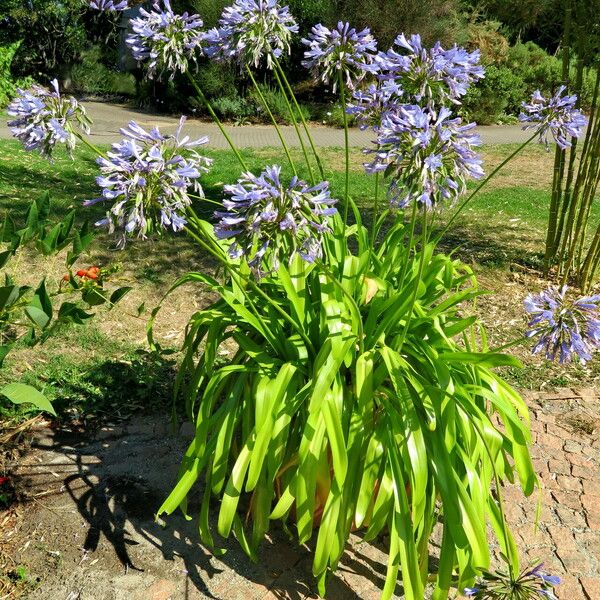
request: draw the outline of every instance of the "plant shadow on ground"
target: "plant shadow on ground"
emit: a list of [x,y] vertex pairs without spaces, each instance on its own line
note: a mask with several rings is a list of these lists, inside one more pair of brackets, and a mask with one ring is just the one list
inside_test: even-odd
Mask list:
[[487,222],[485,228],[479,223],[454,226],[444,235],[439,247],[440,251],[450,253],[457,258],[468,264],[476,264],[487,267],[505,268],[511,265],[518,264],[527,268],[541,272],[543,260],[541,238],[538,231],[525,231],[521,229],[509,229],[505,225]]
[[[153,417],[141,417],[120,428],[104,430],[93,439],[64,428],[45,434],[33,444],[38,459],[22,466],[15,476],[23,498],[34,497],[52,484],[56,487],[56,494],[44,497],[44,503],[51,511],[54,502],[64,507],[67,493],[82,519],[74,519],[70,511],[54,511],[47,517],[52,519],[52,527],[61,530],[61,540],[70,539],[70,531],[84,531],[83,549],[60,547],[65,565],[80,562],[76,570],[89,585],[93,585],[94,576],[106,578],[106,570],[95,572],[86,562],[81,568],[81,551],[88,558],[99,558],[100,565],[115,565],[115,557],[125,569],[147,578],[151,584],[157,576],[172,580],[175,573],[182,573],[178,580],[185,593],[176,597],[226,599],[238,597],[238,590],[247,589],[247,600],[262,598],[269,590],[275,598],[283,600],[303,600],[314,595],[316,586],[311,573],[313,543],[299,547],[276,522],[272,526],[268,541],[261,546],[258,563],[251,563],[234,538],[216,542],[228,552],[217,558],[200,543],[196,520],[188,520],[178,512],[166,518],[164,524],[156,523],[155,512],[175,482],[181,453],[190,440],[168,434],[169,426]],[[361,600],[370,589],[374,593],[383,588],[386,568],[384,552],[379,544],[355,543],[347,547],[336,573],[329,578],[328,597],[332,600]],[[60,591],[52,587],[54,574],[64,584],[61,573],[39,573],[30,562],[27,567],[42,578],[42,590],[47,594]],[[195,517],[198,513],[202,485],[190,494],[189,514]],[[212,509],[209,518],[216,532],[217,506]],[[402,597],[402,585],[397,583],[394,597]],[[46,529],[38,523],[27,524],[31,528]],[[51,472],[60,473],[60,480],[52,478]]]
[[[27,371],[21,381],[38,387],[42,384],[44,393],[51,401],[58,415],[57,422],[75,424],[86,429],[95,427],[107,422],[119,422],[141,412],[148,414],[157,413],[166,414],[172,406],[172,390],[176,372],[176,360],[167,352],[162,354],[138,349],[118,359],[79,361],[60,355],[52,355],[49,360],[32,371]],[[18,414],[21,418],[28,415],[28,405],[22,405],[15,410],[10,406],[8,414],[14,418]]]

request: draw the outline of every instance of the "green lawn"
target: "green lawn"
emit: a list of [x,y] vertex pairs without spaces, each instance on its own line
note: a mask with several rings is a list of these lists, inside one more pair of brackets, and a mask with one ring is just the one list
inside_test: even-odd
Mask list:
[[[71,161],[65,153],[59,151],[52,163],[36,154],[24,152],[17,141],[0,140],[0,211],[7,209],[23,211],[31,200],[46,190],[51,190],[56,210],[60,213],[80,204],[83,200],[96,197],[99,193],[94,181],[97,171],[92,152],[84,147],[77,149],[76,159]],[[518,218],[529,226],[542,229],[546,220],[550,180],[535,188],[519,184],[519,177],[514,177],[515,185],[506,185],[506,180],[488,188],[480,194],[469,210],[471,215],[500,222]],[[213,150],[206,153],[215,160],[213,170],[202,180],[208,198],[220,200],[222,184],[233,182],[240,176],[240,167],[232,153],[225,150]],[[364,206],[370,204],[373,193],[374,178],[364,174],[361,166],[362,158],[354,155],[350,183],[353,196],[358,203]],[[323,150],[326,176],[330,181],[334,195],[340,197],[343,193],[344,179],[341,148]],[[244,158],[251,170],[256,171],[267,164],[281,163],[288,174],[290,170],[281,151],[276,148],[257,151],[242,151]],[[100,204],[81,212],[92,219],[100,216],[105,209]],[[494,158],[510,152],[513,146],[496,146],[489,152]],[[533,146],[528,152],[538,160],[540,153],[539,148]],[[294,157],[301,163],[299,151],[293,151]],[[301,168],[300,176],[307,177],[306,170]],[[551,163],[551,156],[546,159]]]
[[[176,356],[145,353],[145,327],[147,315],[137,318],[134,311],[143,300],[149,310],[156,305],[170,284],[183,272],[210,267],[210,261],[183,236],[166,235],[163,239],[130,243],[124,251],[116,251],[108,235],[100,235],[84,262],[88,264],[122,264],[118,285],[131,285],[134,289],[123,306],[101,315],[89,325],[66,330],[39,349],[19,349],[9,356],[0,374],[0,380],[18,379],[42,388],[68,418],[92,416],[122,416],[151,399],[154,403],[168,402]],[[482,299],[482,318],[490,328],[492,341],[501,344],[523,326],[522,299],[530,288],[541,285],[538,279],[514,280],[513,271],[533,271],[539,266],[548,211],[552,156],[533,145],[473,202],[448,233],[443,248],[454,252],[478,271],[482,285],[499,293],[490,300]],[[80,207],[83,201],[97,196],[95,156],[86,148],[77,148],[75,161],[59,152],[52,163],[33,153],[26,153],[16,141],[0,141],[0,214],[8,210],[22,214],[33,199],[50,189],[57,217],[74,207],[79,207],[79,219],[97,220],[107,208],[100,204],[88,209]],[[594,379],[598,368],[593,364],[584,369],[539,368],[539,361],[529,359],[526,348],[520,353],[527,363],[526,369],[509,375],[520,387],[539,387],[543,382],[565,386],[573,378]],[[162,328],[159,334],[163,347],[177,347],[188,316],[205,301],[183,289],[159,320]],[[241,169],[230,151],[208,151],[215,165],[202,181],[208,199],[221,200],[223,184],[235,182]],[[353,156],[351,191],[368,221],[372,202],[374,178],[364,175],[358,150]],[[334,148],[322,152],[325,169],[335,197],[342,197],[344,187],[343,152]],[[23,276],[22,265],[28,265],[27,272],[46,274],[50,282],[58,280],[63,274],[61,260],[39,263],[40,259],[29,253],[16,275]],[[267,164],[284,163],[285,158],[280,150],[243,151],[244,159],[255,173]],[[514,149],[510,146],[485,147],[484,154],[488,170]],[[207,203],[197,208],[209,218],[214,206]],[[437,223],[443,224],[448,215],[441,214]],[[301,164],[299,151],[293,153]]]

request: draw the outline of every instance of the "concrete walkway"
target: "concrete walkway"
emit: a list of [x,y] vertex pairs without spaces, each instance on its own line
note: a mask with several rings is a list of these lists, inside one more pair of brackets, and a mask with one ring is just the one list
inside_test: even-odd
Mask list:
[[[162,132],[174,132],[179,120],[171,116],[154,114],[126,106],[99,102],[83,102],[93,122],[91,140],[96,143],[112,143],[121,139],[119,129],[132,119],[145,128],[159,127]],[[267,125],[251,125],[236,127],[228,125],[227,130],[236,145],[241,148],[254,148],[277,147],[280,143],[274,128]],[[522,131],[520,125],[484,126],[478,128],[484,144],[497,144],[520,143],[526,140],[530,134]],[[211,147],[219,149],[227,148],[228,144],[214,123],[191,118],[186,125],[186,133],[192,137],[209,136]],[[311,123],[311,134],[318,147],[338,147],[344,144],[344,130]],[[350,144],[355,147],[366,147],[373,139],[373,133],[353,128],[350,132]],[[286,143],[293,147],[299,145],[294,128],[290,126],[282,126],[281,129]],[[11,138],[11,132],[3,122],[0,128],[0,138]]]

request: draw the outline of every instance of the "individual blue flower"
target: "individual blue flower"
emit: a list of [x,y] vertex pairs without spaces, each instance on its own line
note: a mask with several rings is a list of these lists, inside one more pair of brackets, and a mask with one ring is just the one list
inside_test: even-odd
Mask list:
[[557,145],[563,150],[571,146],[571,137],[579,138],[587,123],[587,119],[580,110],[576,108],[577,95],[562,95],[567,87],[561,85],[552,98],[545,98],[538,90],[533,93],[529,103],[523,102],[522,107],[523,111],[519,116],[520,121],[525,123],[523,130],[535,129],[539,136],[540,142],[548,146],[548,132],[551,133]]
[[287,6],[282,6],[275,0],[236,0],[232,6],[225,8],[219,21],[219,26],[208,31],[205,35],[206,48],[205,53],[210,58],[223,61],[237,61],[240,65],[253,64],[257,69],[265,59],[267,68],[272,69],[274,64],[274,58],[280,58],[284,52],[289,54],[292,35],[299,32],[298,25]]
[[403,90],[395,81],[390,80],[380,82],[371,84],[364,90],[359,89],[354,91],[352,97],[352,101],[348,105],[346,113],[353,115],[356,119],[361,130],[372,128],[376,133],[379,129],[386,115],[399,108],[402,103]]
[[126,10],[128,8],[128,4],[127,0],[90,0],[89,7],[96,10],[109,12],[122,11]]
[[408,38],[403,33],[396,38],[393,46],[386,53],[379,53],[377,60],[380,70],[378,77],[383,80],[396,80],[415,104],[433,103],[438,106],[449,102],[460,105],[459,99],[464,96],[472,83],[484,77],[484,70],[480,63],[480,54],[478,50],[469,53],[463,48],[456,46],[446,50],[438,42],[431,48],[424,48],[419,35],[413,35]]
[[294,176],[288,184],[281,182],[281,166],[269,166],[258,176],[245,172],[235,185],[224,186],[224,191],[230,197],[222,202],[225,210],[216,212],[214,216],[220,220],[214,230],[219,239],[231,239],[233,243],[229,246],[229,255],[233,258],[245,257],[250,265],[257,274],[262,274],[264,263],[272,270],[276,270],[281,260],[290,259],[295,252],[308,262],[314,262],[322,255],[321,242],[323,234],[330,231],[328,221],[337,211],[335,207],[336,200],[331,198],[328,181],[312,186]]
[[60,94],[58,82],[55,78],[51,83],[51,90],[35,84],[28,90],[18,89],[17,97],[8,105],[7,114],[16,118],[7,122],[12,134],[23,143],[24,148],[29,151],[36,150],[46,157],[51,157],[56,145],[64,144],[70,156],[77,142],[76,130],[80,129],[83,133],[89,133],[91,121],[87,116],[84,108],[72,97],[64,97]]
[[545,564],[541,563],[536,566],[530,571],[525,574],[528,576],[532,576],[536,577],[540,579],[544,582],[549,584],[553,586],[561,584],[561,578],[557,576],[549,575],[543,568]]
[[560,288],[551,287],[537,294],[529,294],[524,301],[525,309],[531,316],[526,337],[538,339],[532,350],[534,354],[542,352],[549,360],[553,360],[558,356],[561,364],[571,361],[576,357],[584,364],[592,358],[593,351],[600,347],[600,322],[598,310],[600,295],[588,296],[573,300],[569,299],[567,285]]
[[444,107],[438,112],[416,105],[402,105],[396,110],[386,115],[379,129],[375,148],[364,151],[375,156],[373,161],[364,166],[368,173],[383,171],[392,178],[389,189],[389,200],[392,207],[404,209],[415,201],[427,210],[447,201],[453,202],[465,191],[467,178],[479,178],[483,177],[482,160],[474,148],[481,144],[479,136],[473,132],[474,123],[463,125],[460,118],[451,118],[451,112]]
[[468,588],[464,588],[463,593],[464,596],[471,597],[478,596],[476,595],[480,592],[480,588],[476,587],[466,587]]
[[308,38],[302,39],[303,43],[308,46],[308,50],[304,53],[305,60],[301,63],[325,83],[333,82],[333,90],[335,91],[340,73],[349,88],[354,89],[357,82],[361,81],[367,72],[377,72],[377,67],[374,62],[377,44],[368,27],[359,32],[349,24],[340,21],[336,28],[330,29],[321,24],[313,26]]
[[111,233],[120,228],[119,246],[124,246],[127,237],[134,234],[143,239],[151,232],[166,229],[179,231],[186,225],[185,210],[191,203],[190,190],[203,198],[203,191],[199,180],[202,174],[207,172],[212,160],[200,155],[195,148],[207,143],[209,138],[203,137],[191,142],[188,136],[182,137],[181,133],[185,120],[183,116],[175,135],[164,135],[155,127],[149,133],[133,121],[126,128],[120,129],[125,138],[113,145],[106,158],[97,158],[101,174],[96,180],[103,193],[100,198],[86,202],[87,206],[103,201],[111,202],[112,206],[104,219],[98,222],[97,226],[106,226]]
[[164,10],[158,1],[153,6],[153,10],[147,11],[140,7],[140,16],[130,20],[132,31],[126,39],[127,44],[131,50],[133,56],[139,63],[146,62],[147,74],[149,78],[160,77],[164,73],[168,73],[171,80],[177,72],[186,72],[189,67],[189,63],[195,59],[195,53],[201,46],[203,35],[202,29],[203,23],[198,15],[190,15],[186,12],[181,15],[175,14],[172,9],[169,0],[163,0]]

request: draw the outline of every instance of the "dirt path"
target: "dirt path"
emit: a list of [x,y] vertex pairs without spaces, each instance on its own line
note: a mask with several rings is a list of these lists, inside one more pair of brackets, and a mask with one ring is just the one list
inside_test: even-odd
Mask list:
[[[134,120],[143,127],[150,128],[157,126],[164,132],[174,132],[180,119],[165,115],[158,115],[122,105],[89,101],[83,103],[93,121],[91,140],[96,143],[112,143],[121,139],[119,128],[125,126],[130,120]],[[274,128],[267,125],[248,125],[239,127],[226,126],[229,134],[238,147],[258,148],[279,147],[280,143]],[[522,132],[520,124],[506,126],[484,126],[477,128],[485,144],[497,144],[520,143],[524,141],[530,136],[529,132]],[[190,119],[186,125],[186,133],[192,137],[209,136],[211,147],[219,149],[228,148],[228,144],[214,123],[201,121],[197,119]],[[344,135],[342,129],[311,124],[311,134],[317,147],[340,147],[344,145]],[[373,133],[353,128],[350,132],[350,144],[355,147],[365,147],[373,140]],[[294,147],[300,146],[293,126],[282,126],[281,131],[288,144]],[[3,121],[0,125],[0,139],[13,137],[9,129]]]
[[[127,426],[106,427],[92,438],[71,431],[37,430],[30,449],[18,462],[11,477],[24,502],[0,518],[4,525],[0,538],[5,553],[10,553],[15,564],[26,565],[29,575],[40,577],[40,586],[27,597],[36,600],[174,600],[211,598],[218,600],[301,600],[316,597],[309,550],[291,543],[278,528],[263,547],[258,564],[251,564],[233,539],[225,543],[228,553],[217,559],[199,544],[195,521],[186,521],[180,514],[168,518],[164,527],[154,522],[154,514],[176,477],[179,462],[192,430],[185,424],[177,435],[171,435],[166,418],[146,417],[133,419]],[[598,600],[600,596],[600,467],[600,412],[598,395],[595,391],[563,389],[553,394],[532,394],[527,397],[532,410],[533,457],[544,487],[541,494],[525,500],[517,487],[508,486],[505,491],[508,517],[522,551],[529,560],[545,562],[547,570],[564,578],[556,593],[561,600]],[[354,538],[329,586],[328,600],[375,600],[379,597],[385,575],[385,554],[378,548]],[[537,501],[541,497],[542,507],[538,529],[534,528]],[[196,515],[197,502],[191,502],[190,514]],[[399,585],[396,598],[402,598]]]

